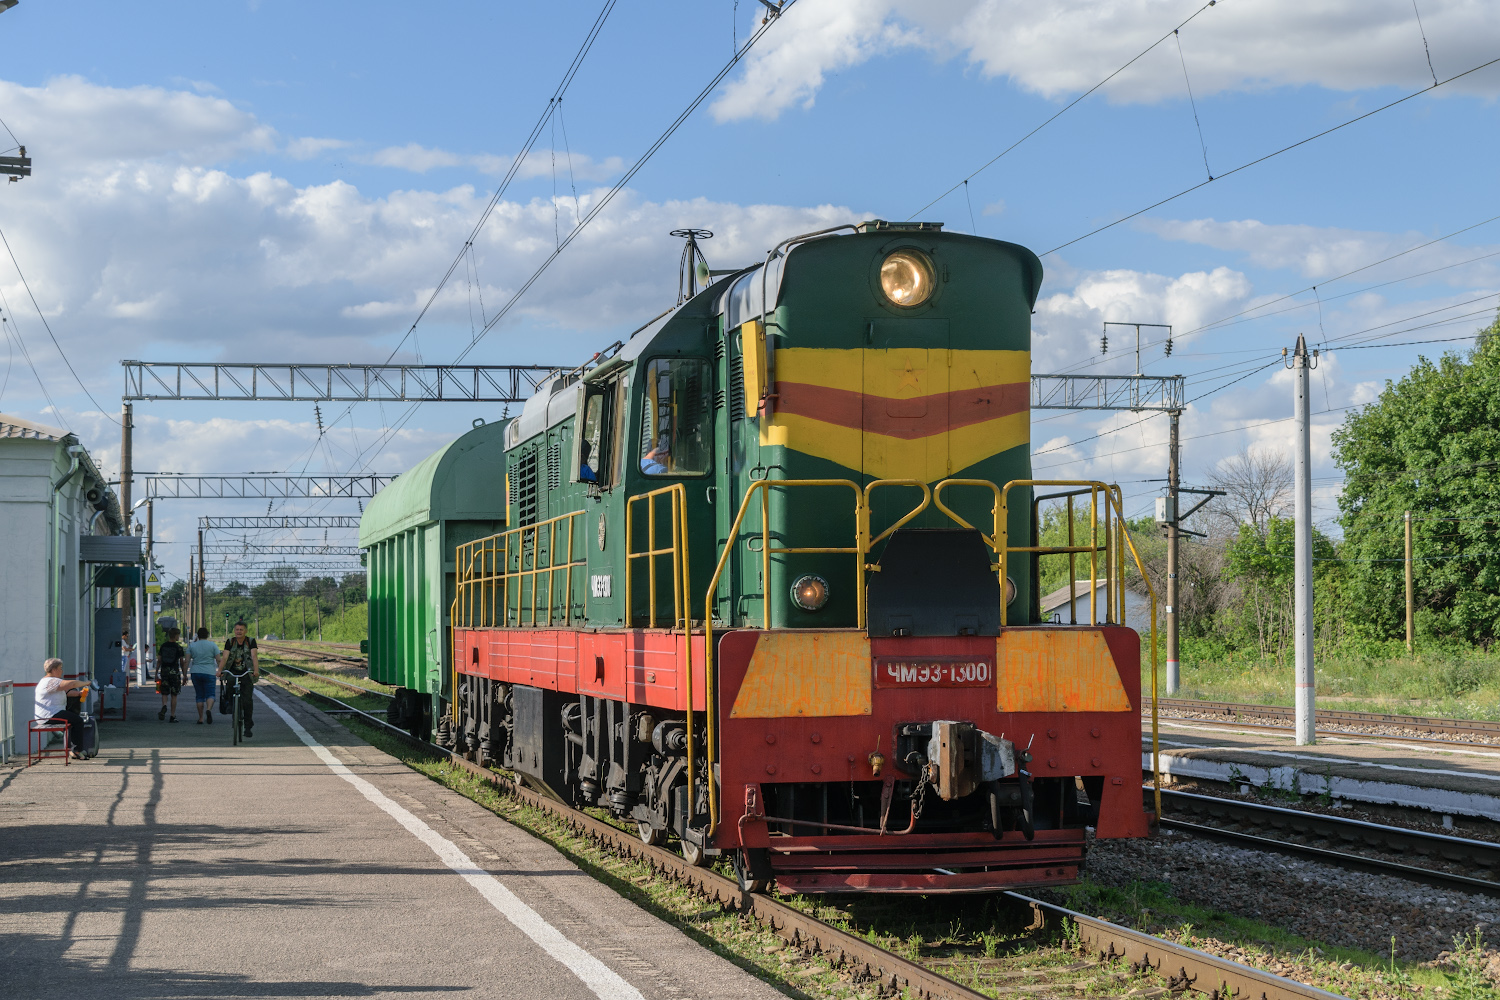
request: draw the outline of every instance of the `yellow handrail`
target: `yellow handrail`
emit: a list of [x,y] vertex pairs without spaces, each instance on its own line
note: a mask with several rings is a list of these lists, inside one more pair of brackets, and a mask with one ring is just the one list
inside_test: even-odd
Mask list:
[[[586,513],[579,510],[458,545],[455,554],[455,596],[450,605],[450,624],[462,624],[466,627],[508,627],[512,625],[553,625],[557,598],[556,577],[560,572],[564,577],[562,625],[574,622],[572,595],[573,570],[587,565],[587,558],[574,558],[577,519]],[[547,581],[545,622],[540,621],[538,578],[545,574]],[[546,538],[546,565],[541,564],[543,531]],[[531,586],[529,608],[525,601],[525,584],[529,579]],[[564,562],[558,562],[559,548],[564,552]],[[577,617],[586,619],[586,594],[584,612]]]
[[[1015,487],[1060,486],[1082,487],[1090,492],[1092,515],[1091,536],[1095,544],[1091,553],[1090,604],[1091,624],[1097,621],[1094,593],[1097,585],[1098,531],[1098,496],[1103,493],[1106,515],[1111,507],[1119,526],[1112,530],[1107,522],[1105,552],[1111,551],[1108,530],[1117,531],[1119,538],[1129,550],[1150,596],[1152,745],[1152,763],[1156,818],[1161,819],[1159,751],[1157,596],[1128,530],[1123,509],[1122,490],[1099,481],[1065,481],[1018,480],[1007,483],[1000,493],[1000,506],[1005,508],[1010,490]],[[1077,548],[1072,546],[1049,549],[1042,547],[1016,547],[1004,546],[999,549],[1003,568],[1009,551],[1024,551],[1061,553]],[[1118,575],[1120,622],[1124,622],[1123,570],[1123,550],[1116,566]],[[1002,609],[1002,626],[1006,619]]]
[[[866,613],[865,589],[866,571],[872,568],[865,562],[872,545],[918,515],[933,500],[933,493],[926,484],[916,480],[876,480],[862,488],[852,480],[836,479],[811,480],[761,480],[751,483],[743,498],[705,593],[705,656],[707,728],[705,754],[709,771],[710,821],[705,837],[714,834],[720,819],[718,785],[712,777],[717,759],[716,707],[717,701],[717,678],[714,670],[713,611],[717,588],[739,534],[753,497],[760,492],[762,523],[762,628],[769,628],[770,555],[775,554],[856,554],[856,616],[858,628],[864,628]],[[770,547],[769,542],[769,489],[796,486],[848,486],[855,494],[856,545],[852,547]],[[869,495],[878,486],[906,486],[923,489],[923,502],[872,541],[869,537]],[[691,711],[688,718],[689,801],[694,795],[692,762],[696,752],[696,740]]]
[[[686,503],[685,484],[677,483],[628,498],[626,506],[626,568],[625,619],[627,626],[633,623],[633,560],[643,558],[647,560],[649,594],[647,628],[658,627],[656,605],[657,559],[669,555],[673,562],[672,578],[674,607],[672,628],[681,626],[688,616],[687,609],[690,593],[684,586],[686,531]],[[670,495],[671,543],[666,547],[658,547],[655,498]],[[634,507],[640,501],[647,502],[647,529],[646,548],[640,552],[632,551],[634,540]]]

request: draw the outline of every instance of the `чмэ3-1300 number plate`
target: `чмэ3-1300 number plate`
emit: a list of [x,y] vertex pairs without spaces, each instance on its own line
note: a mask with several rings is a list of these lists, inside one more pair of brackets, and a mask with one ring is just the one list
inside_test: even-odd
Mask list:
[[883,657],[874,658],[874,678],[876,687],[983,687],[993,684],[996,676],[994,662],[987,658]]

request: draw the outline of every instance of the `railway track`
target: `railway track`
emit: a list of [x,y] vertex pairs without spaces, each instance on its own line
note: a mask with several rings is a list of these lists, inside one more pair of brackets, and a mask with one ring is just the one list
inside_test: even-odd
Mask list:
[[[1162,827],[1238,845],[1326,862],[1348,869],[1398,877],[1433,886],[1500,897],[1500,882],[1355,854],[1319,844],[1352,846],[1403,855],[1428,857],[1500,875],[1500,844],[1434,833],[1258,803],[1162,789],[1163,812]],[[1241,827],[1235,830],[1218,824],[1226,823]],[[1179,819],[1181,815],[1193,816],[1193,820]]]
[[[1405,729],[1437,735],[1500,738],[1500,722],[1484,720],[1463,720],[1336,710],[1317,710],[1314,725],[1358,727],[1376,726]],[[1269,706],[1181,699],[1159,699],[1160,708],[1224,718],[1233,721],[1256,719],[1283,724],[1275,728],[1291,727],[1295,720],[1295,709],[1283,706]]]
[[273,660],[274,665],[289,670],[295,671],[302,675],[313,678],[319,681],[360,694],[380,697],[390,700],[394,696],[388,693],[348,682],[342,679],[288,663],[282,660]]
[[[654,872],[687,886],[714,905],[753,917],[806,955],[819,955],[836,967],[858,969],[870,980],[879,980],[881,995],[895,994],[937,1000],[982,1000],[986,995],[767,896],[741,892],[736,882],[709,869],[693,867],[675,852],[645,844],[634,834],[531,790],[506,776],[415,737],[368,712],[269,672],[267,678],[291,691],[328,702],[342,715],[355,716],[412,746],[447,759],[530,806],[549,813],[609,851],[647,863]],[[1341,1000],[1336,994],[1010,891],[1004,894],[1019,906],[1031,908],[1033,931],[1072,920],[1083,946],[1098,956],[1099,963],[1116,965],[1124,972],[1158,971],[1167,981],[1167,989],[1178,995],[1193,991],[1217,998],[1229,996],[1257,1000]]]
[[[260,641],[260,647],[283,656],[293,656],[304,659],[316,659],[344,663],[362,668],[367,666],[367,658],[360,655],[333,652],[322,649],[314,649],[278,642]],[[357,650],[358,646],[349,648]]]

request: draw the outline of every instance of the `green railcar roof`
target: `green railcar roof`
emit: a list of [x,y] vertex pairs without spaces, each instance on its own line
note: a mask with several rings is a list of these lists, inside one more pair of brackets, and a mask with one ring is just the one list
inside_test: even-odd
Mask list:
[[366,508],[360,522],[359,545],[366,548],[417,526],[448,520],[502,520],[505,515],[504,478],[504,433],[509,419],[479,425],[426,458],[379,492]]

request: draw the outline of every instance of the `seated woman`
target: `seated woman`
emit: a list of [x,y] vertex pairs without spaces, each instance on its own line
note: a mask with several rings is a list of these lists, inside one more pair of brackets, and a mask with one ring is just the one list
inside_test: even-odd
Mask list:
[[[67,692],[87,687],[87,680],[63,680],[61,675],[64,664],[61,659],[51,658],[45,661],[43,677],[36,686],[34,704],[34,718],[38,720],[66,720],[70,726],[70,735],[81,731],[83,723],[79,713],[66,707]],[[73,758],[81,760],[83,756],[74,748],[78,736],[74,735],[70,744]]]

